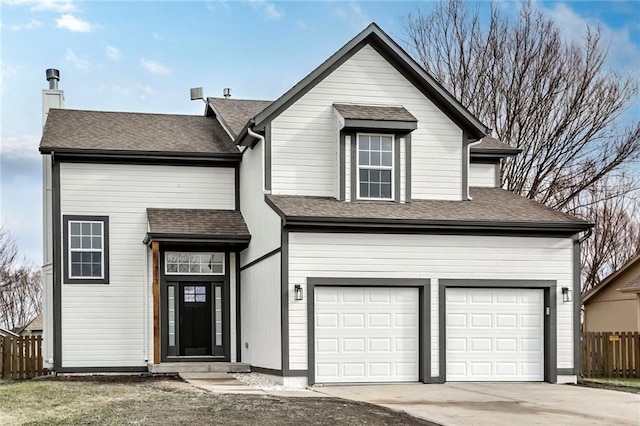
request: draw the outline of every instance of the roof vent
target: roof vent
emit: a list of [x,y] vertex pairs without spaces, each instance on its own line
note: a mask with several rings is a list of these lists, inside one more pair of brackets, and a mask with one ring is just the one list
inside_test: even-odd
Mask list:
[[223,91],[223,97],[227,99],[231,97],[231,88],[224,88]]
[[49,83],[49,89],[54,90],[58,90],[58,82],[60,79],[60,74],[59,70],[55,69],[47,69],[46,72],[46,78]]

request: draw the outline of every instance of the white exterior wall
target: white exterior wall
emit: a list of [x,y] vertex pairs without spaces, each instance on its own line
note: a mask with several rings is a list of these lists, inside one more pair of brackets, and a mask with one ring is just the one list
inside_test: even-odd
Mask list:
[[497,169],[498,165],[494,164],[474,163],[470,163],[469,168],[469,186],[482,187],[498,187],[500,186],[497,180]]
[[53,348],[53,244],[52,219],[53,215],[52,210],[52,172],[51,155],[42,155],[43,195],[42,205],[43,221],[43,264],[41,269],[41,273],[43,286],[43,362],[45,368],[52,368]]
[[[346,234],[291,233],[289,237],[289,296],[290,369],[307,369],[307,301],[295,301],[293,297],[293,284],[306,285],[307,277],[384,278],[398,278],[431,279],[432,293],[432,355],[431,375],[437,377],[439,369],[437,345],[438,341],[438,300],[437,287],[440,279],[515,279],[557,280],[557,368],[573,368],[573,303],[562,303],[561,286],[573,287],[573,243],[571,239],[485,236],[396,235]],[[312,297],[304,287],[305,294]]]
[[272,194],[337,197],[335,180],[338,179],[336,156],[336,133],[333,103],[350,103],[402,105],[418,119],[418,127],[412,134],[412,199],[425,199],[462,200],[462,130],[370,46],[366,45],[272,121],[271,127],[272,141]]
[[240,167],[240,205],[241,211],[251,235],[251,242],[248,248],[241,253],[240,260],[242,266],[281,246],[281,218],[265,203],[262,185],[262,158],[264,146],[259,142],[254,149],[246,148]]
[[278,253],[246,269],[241,271],[241,289],[240,293],[241,301],[241,360],[254,366],[273,369],[281,369],[281,305],[280,276],[281,255]]
[[146,250],[142,243],[147,231],[146,208],[192,208],[235,209],[234,169],[228,168],[144,165],[60,163],[61,215],[109,215],[109,284],[65,284],[63,276],[62,293],[62,367],[97,367],[146,366],[145,357],[152,358],[149,333],[153,332],[152,317],[143,313],[150,310],[149,285],[145,286],[145,279],[150,280],[149,270],[145,274]]

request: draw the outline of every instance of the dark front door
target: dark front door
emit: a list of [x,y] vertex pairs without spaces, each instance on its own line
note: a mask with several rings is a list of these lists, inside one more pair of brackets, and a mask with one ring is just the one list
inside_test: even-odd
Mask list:
[[179,335],[180,343],[179,347],[181,356],[195,356],[212,355],[212,287],[211,283],[180,283],[179,288],[179,302],[180,320]]

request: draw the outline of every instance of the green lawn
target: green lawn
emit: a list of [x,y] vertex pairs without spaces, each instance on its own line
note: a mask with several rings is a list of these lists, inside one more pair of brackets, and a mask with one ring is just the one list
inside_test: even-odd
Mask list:
[[10,382],[0,381],[0,425],[58,425],[62,424],[107,425],[135,424],[140,425],[200,425],[204,424],[237,425],[408,425],[430,425],[431,423],[378,406],[332,398],[289,398],[261,395],[212,394],[195,388],[178,380],[171,379],[108,376],[99,378],[83,378]]

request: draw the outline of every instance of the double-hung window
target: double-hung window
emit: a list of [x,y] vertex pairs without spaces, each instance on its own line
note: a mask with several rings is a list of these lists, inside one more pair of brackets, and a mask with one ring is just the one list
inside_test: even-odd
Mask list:
[[393,200],[394,194],[394,184],[393,180],[394,172],[394,136],[387,134],[357,134],[358,168],[357,172],[358,178],[358,199],[385,200]]
[[65,282],[74,283],[108,283],[108,217],[69,216],[64,216],[65,267]]

